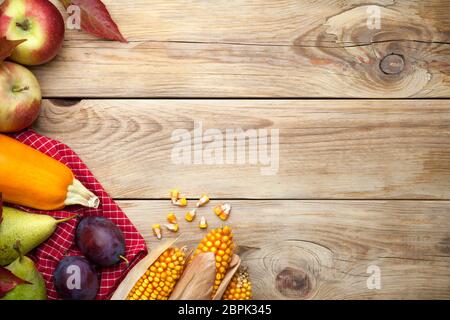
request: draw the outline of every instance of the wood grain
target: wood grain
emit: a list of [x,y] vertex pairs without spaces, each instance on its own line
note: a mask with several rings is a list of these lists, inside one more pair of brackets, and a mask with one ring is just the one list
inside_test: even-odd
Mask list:
[[[138,0],[124,6],[121,1],[107,0],[106,4],[130,43],[125,44],[100,41],[79,31],[69,31],[61,55],[50,64],[34,69],[42,84],[44,95],[48,97],[299,97],[397,97],[450,97],[450,2],[443,0],[423,1],[417,0],[399,1],[385,0],[373,1],[371,6],[355,1],[324,0],[318,1],[300,0],[244,0],[231,3],[227,0],[206,1],[196,0],[165,1],[161,0]],[[387,73],[381,67],[383,60],[392,53],[403,58],[402,70],[394,74]],[[367,22],[371,13],[378,11],[381,18],[380,29],[369,27]]]
[[[233,210],[227,223],[233,227],[243,264],[249,266],[254,287],[255,299],[450,299],[450,202],[446,201],[247,201],[231,201]],[[194,248],[206,233],[197,227],[198,221],[187,223],[182,218],[185,210],[173,207],[168,201],[118,201],[120,205],[146,239],[150,249],[158,247],[158,241],[152,236],[151,227],[152,223],[164,223],[166,213],[174,210],[180,221],[180,245],[187,245]],[[366,269],[372,265],[379,266],[381,273],[381,290],[368,289],[366,283],[369,276]],[[201,208],[198,213],[207,217],[211,229],[220,226],[223,222],[213,215],[212,208],[218,203],[214,201],[207,207]],[[165,232],[164,239],[173,238],[179,235]]]
[[[142,233],[152,250],[160,243],[151,234],[152,223],[163,223],[169,210],[177,214],[181,227],[179,244],[195,247],[205,233],[197,227],[198,220],[190,224],[181,219],[186,210],[172,207],[167,200],[169,190],[177,186],[190,200],[205,192],[215,200],[197,213],[207,217],[211,229],[223,224],[211,211],[218,201],[229,201],[233,208],[228,224],[233,227],[243,263],[249,267],[257,299],[450,299],[450,100],[162,100],[145,98],[190,97],[213,98],[221,97],[366,98],[450,98],[450,2],[445,0],[375,0],[370,2],[330,0],[214,0],[138,0],[130,2],[103,0],[130,43],[124,44],[99,40],[83,32],[68,31],[62,52],[52,63],[32,69],[40,80],[44,96],[55,99],[44,101],[42,114],[35,126],[36,131],[66,143],[77,152]],[[261,175],[261,165],[239,164],[175,164],[171,159],[174,143],[171,139],[174,130],[185,129],[192,135],[195,121],[203,123],[203,129],[279,130],[279,169],[276,175]],[[381,290],[368,290],[368,266],[379,266],[381,273]],[[380,14],[380,28],[369,28],[367,22],[377,10]],[[165,240],[179,235],[165,232]]]
[[[167,198],[170,189],[178,187],[190,197],[196,197],[205,192],[217,198],[336,199],[450,199],[450,103],[446,100],[378,100],[374,101],[342,100],[335,101],[315,100],[294,101],[288,100],[96,100],[70,101],[47,101],[35,127],[39,132],[66,143],[79,154],[111,195],[116,198]],[[261,169],[269,165],[254,164],[177,164],[171,161],[174,143],[171,138],[175,129],[185,129],[191,135],[195,121],[202,121],[204,131],[215,128],[224,133],[226,129],[260,129],[279,129],[279,169],[276,175],[262,175]],[[191,146],[199,146],[201,142],[197,141]],[[243,146],[234,151],[243,151]]]

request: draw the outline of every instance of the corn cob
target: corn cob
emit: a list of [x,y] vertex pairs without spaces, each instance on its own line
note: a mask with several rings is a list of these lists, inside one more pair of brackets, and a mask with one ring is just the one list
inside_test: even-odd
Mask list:
[[213,294],[215,294],[225,275],[228,270],[230,263],[232,259],[234,248],[233,235],[231,231],[230,227],[226,226],[222,228],[215,229],[208,233],[200,243],[197,248],[193,255],[193,257],[203,252],[212,252],[215,254],[216,266],[216,277],[213,289]]
[[151,265],[143,276],[138,281],[128,295],[127,300],[167,300],[170,296],[176,283],[183,273],[186,259],[186,255],[184,249],[174,248],[169,248]]
[[247,269],[240,267],[233,277],[228,286],[222,298],[224,300],[252,300],[252,286]]

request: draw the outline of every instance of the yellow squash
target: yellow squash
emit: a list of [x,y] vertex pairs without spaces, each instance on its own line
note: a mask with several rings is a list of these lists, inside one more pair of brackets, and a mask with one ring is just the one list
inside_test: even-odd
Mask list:
[[11,203],[21,205],[40,210],[55,210],[60,209],[67,205],[73,205],[77,204],[89,207],[98,207],[99,203],[99,198],[83,186],[74,176],[72,172],[68,167],[54,159],[5,135],[0,134],[0,192],[3,193],[3,201]]

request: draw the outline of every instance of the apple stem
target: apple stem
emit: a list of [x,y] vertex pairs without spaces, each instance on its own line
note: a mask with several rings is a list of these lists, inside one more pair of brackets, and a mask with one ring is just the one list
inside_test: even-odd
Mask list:
[[28,86],[22,87],[20,87],[14,86],[12,89],[13,92],[16,93],[22,92],[30,89],[29,88]]
[[24,30],[24,31],[28,31],[30,28],[30,24],[29,20],[24,20],[24,21],[20,23],[18,22],[16,22],[16,26]]

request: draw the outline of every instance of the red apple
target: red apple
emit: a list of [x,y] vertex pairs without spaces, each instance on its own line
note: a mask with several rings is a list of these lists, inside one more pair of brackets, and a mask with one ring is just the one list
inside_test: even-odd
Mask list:
[[41,92],[39,84],[33,73],[21,65],[11,62],[3,62],[0,66],[0,132],[14,132],[19,131],[31,125],[37,118],[40,112],[41,100]]
[[38,65],[43,64],[53,59],[61,49],[64,37],[65,27],[63,17],[55,6],[49,0],[5,0],[0,7],[0,36],[5,36],[10,40],[16,40],[25,39],[27,40],[16,48],[10,58],[10,59],[25,65]]

